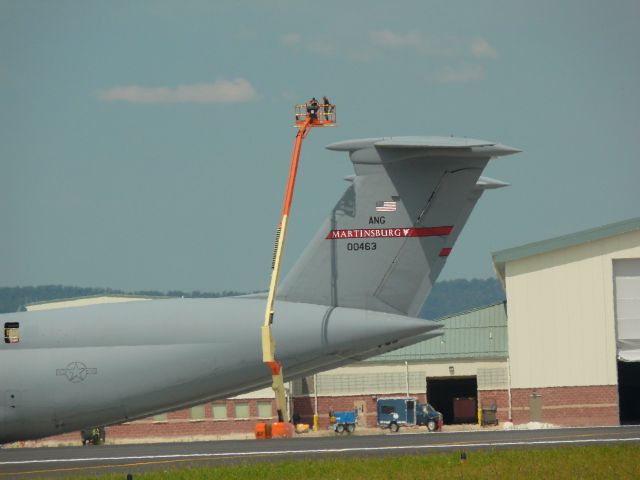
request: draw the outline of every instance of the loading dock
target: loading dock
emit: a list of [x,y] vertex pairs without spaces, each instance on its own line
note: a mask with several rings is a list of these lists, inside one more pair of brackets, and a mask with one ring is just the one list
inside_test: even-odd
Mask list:
[[477,423],[477,399],[478,397],[477,376],[466,377],[428,378],[426,380],[427,400],[434,408],[443,414],[443,420],[445,424],[466,423]]
[[618,389],[620,420],[620,424],[640,424],[640,362],[628,362],[618,361],[617,367],[618,373]]

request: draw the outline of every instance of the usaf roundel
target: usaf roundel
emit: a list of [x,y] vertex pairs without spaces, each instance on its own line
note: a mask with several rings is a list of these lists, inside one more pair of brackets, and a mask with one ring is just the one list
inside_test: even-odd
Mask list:
[[81,362],[71,362],[63,369],[56,369],[56,376],[65,376],[70,382],[74,383],[78,383],[84,381],[89,374],[97,374],[97,368],[87,368],[85,364]]

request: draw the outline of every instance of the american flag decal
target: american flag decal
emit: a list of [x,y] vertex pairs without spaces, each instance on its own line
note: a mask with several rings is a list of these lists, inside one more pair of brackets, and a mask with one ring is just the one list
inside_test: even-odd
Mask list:
[[381,212],[395,212],[396,210],[396,202],[394,201],[380,201],[376,202],[376,211]]

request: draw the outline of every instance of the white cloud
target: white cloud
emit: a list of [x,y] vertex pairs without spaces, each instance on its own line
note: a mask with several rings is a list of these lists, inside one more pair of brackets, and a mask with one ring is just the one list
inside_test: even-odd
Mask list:
[[498,53],[496,49],[486,40],[482,38],[477,38],[472,40],[470,44],[471,52],[476,58],[481,58],[494,59],[498,58]]
[[371,43],[376,46],[393,49],[400,49],[410,47],[419,47],[424,41],[421,34],[415,31],[411,31],[405,34],[398,34],[388,30],[382,30],[378,31],[370,31],[370,37]]
[[281,43],[285,45],[298,45],[302,42],[302,38],[300,34],[294,32],[290,32],[290,33],[283,34],[280,38]]
[[307,45],[308,50],[311,54],[325,56],[332,56],[338,53],[339,47],[336,42],[325,38],[319,38],[309,42],[308,47]]
[[430,38],[415,30],[410,31],[404,34],[400,33],[396,33],[389,30],[377,30],[369,32],[369,38],[372,46],[390,50],[411,49],[423,54],[432,55],[449,55],[453,53],[455,49],[453,43],[446,44],[445,42]]
[[304,38],[298,33],[291,32],[285,34],[280,37],[280,43],[296,51],[302,51],[310,53],[309,54],[329,57],[340,53],[340,47],[339,43],[336,39],[325,36],[305,36]]
[[468,83],[482,80],[484,76],[484,71],[481,65],[461,65],[457,66],[446,66],[437,70],[433,78],[436,82],[444,84],[451,84]]
[[378,56],[387,54],[391,52],[406,52],[419,55],[457,58],[494,59],[498,58],[498,51],[487,40],[481,37],[473,38],[458,36],[435,37],[418,30],[411,30],[404,32],[387,29],[369,30],[365,35],[353,30],[346,32],[339,32],[332,35],[305,35],[295,32],[289,32],[280,36],[280,43],[296,51],[327,57],[336,56],[342,56],[357,61],[368,61]]
[[447,41],[430,37],[416,30],[411,30],[405,33],[399,33],[386,29],[368,31],[368,35],[363,35],[354,30],[322,35],[302,35],[298,33],[291,32],[284,34],[280,37],[280,43],[295,50],[326,57],[342,56],[355,61],[368,61],[381,53],[392,51],[407,50],[424,55],[448,56],[457,53],[464,53],[469,42]]
[[124,101],[134,103],[221,103],[244,102],[255,100],[257,96],[256,92],[250,82],[242,78],[231,80],[220,80],[213,83],[205,84],[180,85],[176,88],[162,87],[142,87],[135,85],[119,87],[97,92],[98,98],[107,101]]

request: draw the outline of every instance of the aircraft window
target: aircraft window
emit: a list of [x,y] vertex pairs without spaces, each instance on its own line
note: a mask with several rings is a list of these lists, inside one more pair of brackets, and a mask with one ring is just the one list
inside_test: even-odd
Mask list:
[[6,322],[4,325],[4,343],[17,343],[20,341],[19,322]]

